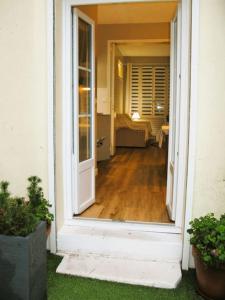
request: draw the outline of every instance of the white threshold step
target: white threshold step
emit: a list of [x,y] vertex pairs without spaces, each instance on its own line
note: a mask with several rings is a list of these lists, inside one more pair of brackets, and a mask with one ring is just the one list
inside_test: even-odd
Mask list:
[[158,261],[173,262],[178,263],[181,261],[182,251],[182,238],[180,234],[162,233],[149,232],[125,230],[126,229],[114,229],[112,230],[93,227],[71,226],[65,226],[57,233],[57,249],[59,253],[76,254],[95,254],[101,256],[113,257],[137,260]]
[[177,262],[166,262],[152,261],[128,259],[113,257],[101,256],[94,254],[77,254],[66,254],[55,272],[64,274],[84,277],[116,282],[153,287],[172,289],[176,288],[182,277],[180,264]]

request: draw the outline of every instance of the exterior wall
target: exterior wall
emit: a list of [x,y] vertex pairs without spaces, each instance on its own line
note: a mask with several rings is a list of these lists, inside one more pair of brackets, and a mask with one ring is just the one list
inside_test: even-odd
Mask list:
[[[0,103],[1,107],[0,124],[0,135],[1,139],[0,152],[0,178],[11,181],[11,191],[16,194],[26,194],[26,178],[31,175],[37,175],[42,178],[45,192],[47,192],[48,181],[47,168],[48,164],[47,143],[47,93],[46,4],[46,0],[0,0],[0,38],[1,42],[0,53],[1,66],[0,71]],[[225,109],[225,91],[224,87],[225,69],[224,51],[225,47],[225,4],[224,0],[200,0],[200,35],[199,90],[197,135],[196,164],[193,206],[193,218],[211,211],[218,215],[225,211],[225,157],[224,153],[225,145],[224,123]],[[61,58],[61,0],[56,0],[56,69],[56,129],[57,135],[56,140],[57,182],[56,180],[57,214],[58,227],[62,226],[63,214],[62,171],[62,118],[61,109],[62,105]],[[101,40],[104,51],[99,69],[106,66],[106,53],[107,39],[127,39],[125,32],[132,33],[131,39],[135,39],[140,31],[137,25],[135,29],[118,30],[120,36],[115,35],[116,30],[110,28],[114,25],[100,25]],[[169,27],[164,23],[158,33],[155,29],[158,24],[149,24],[152,28],[151,35],[145,38],[169,38]],[[100,87],[106,87],[106,71],[102,72],[98,70],[103,79],[100,83]],[[138,35],[138,39],[146,37]]]
[[197,140],[196,165],[193,207],[193,217],[197,217],[212,211],[218,215],[225,212],[225,135],[224,131],[225,109],[225,61],[224,57],[225,45],[225,36],[224,32],[225,24],[225,0],[200,0],[200,35],[199,72],[198,77],[199,83],[199,96],[197,126]]
[[47,76],[46,25],[46,0],[0,0],[0,39],[1,43],[0,50],[0,145],[0,180],[8,180],[11,184],[10,190],[15,194],[20,195],[25,195],[27,182],[26,181],[27,177],[31,175],[37,175],[42,178],[45,192],[47,192],[48,179],[47,168],[48,164],[47,155],[47,106]]

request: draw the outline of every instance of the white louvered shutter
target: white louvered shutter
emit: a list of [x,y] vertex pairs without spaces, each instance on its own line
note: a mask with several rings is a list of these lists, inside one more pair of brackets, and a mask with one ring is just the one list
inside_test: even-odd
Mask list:
[[153,104],[154,94],[153,85],[154,87],[153,80],[153,67],[150,65],[144,65],[146,66],[141,66],[141,112],[141,116],[143,117],[147,117],[152,115],[153,113]]
[[131,102],[130,100],[131,108],[130,110],[132,115],[134,112],[138,112],[141,113],[141,109],[140,105],[139,100],[141,96],[140,89],[141,83],[140,70],[139,66],[132,65],[131,70],[131,81],[130,88],[131,86],[131,91],[130,96],[131,94]]
[[169,73],[168,66],[155,66],[154,69],[154,115],[157,116],[166,116],[168,113],[168,102],[169,104],[168,97],[168,90],[169,86],[168,81],[168,75]]
[[146,118],[154,116],[155,117],[163,117],[167,116],[168,112],[169,102],[169,65],[159,65],[143,64],[145,65],[132,64],[131,71],[130,89],[131,89],[130,93],[131,97],[130,102],[130,109],[131,115],[135,112],[139,112],[142,118]]

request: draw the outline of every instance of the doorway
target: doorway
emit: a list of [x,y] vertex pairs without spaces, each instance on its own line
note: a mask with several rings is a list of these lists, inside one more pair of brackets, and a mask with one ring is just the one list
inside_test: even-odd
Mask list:
[[[67,181],[67,186],[71,192],[71,194],[69,195],[66,207],[66,216],[67,214],[70,219],[71,217],[71,213],[72,211],[72,216],[77,215],[74,211],[74,205],[73,201],[74,199],[73,194],[77,195],[77,199],[79,196],[76,194],[78,193],[78,189],[76,189],[76,183],[78,187],[77,179],[79,176],[74,169],[74,164],[75,166],[76,168],[76,161],[73,160],[73,164],[69,165],[67,170],[71,169],[72,177],[72,182],[70,183]],[[176,211],[180,212],[179,217],[177,214],[176,217],[175,223],[174,225],[179,227],[182,222],[182,208],[184,203],[183,201],[183,197],[176,196],[179,200],[180,199],[179,203],[176,204]],[[184,189],[182,187],[183,182],[183,178],[185,177],[184,171],[180,170],[180,174],[184,174],[180,177],[180,181],[182,181],[182,182],[178,190],[178,194],[182,194],[184,193]],[[89,176],[90,181],[92,179],[91,183],[93,183],[93,164],[92,166],[92,176]],[[104,90],[101,91],[103,96],[102,98],[104,103],[104,95],[106,95],[105,91]],[[185,135],[180,139],[179,144],[185,139]],[[66,177],[69,179],[71,175],[67,174],[70,176]],[[87,187],[90,187],[89,183]],[[105,102],[106,106],[107,108],[107,104]],[[97,172],[95,168],[95,173]],[[179,187],[179,182],[177,184]],[[86,194],[86,190],[84,189],[84,190]],[[184,148],[182,149],[186,151]],[[67,27],[69,24],[68,22]],[[68,61],[69,63],[69,58]],[[94,115],[93,118],[95,117]],[[96,163],[95,166],[96,168]],[[75,180],[75,185],[74,183]]]
[[[103,147],[106,140],[110,140],[110,152],[111,156],[107,161],[99,159],[97,150],[97,155],[92,157],[92,171],[86,167],[90,165],[91,157],[85,157],[84,161],[79,161],[78,168],[83,167],[77,177],[82,177],[82,181],[77,185],[77,197],[80,207],[74,213],[80,217],[123,221],[130,221],[168,223],[176,218],[167,212],[166,203],[176,203],[169,198],[177,196],[171,191],[174,187],[171,169],[167,167],[168,157],[168,127],[165,132],[163,128],[168,126],[169,117],[174,111],[169,112],[172,102],[169,96],[169,79],[171,55],[169,39],[159,39],[145,40],[108,42],[108,77],[107,94],[110,100],[110,114],[104,111],[100,116],[97,106],[97,116],[89,111],[89,115],[78,115],[81,120],[87,117],[95,120],[96,127],[101,126],[105,128],[107,123],[101,119],[107,119],[111,121],[110,137],[106,130],[101,137],[97,131],[97,147]],[[82,12],[76,8],[73,12],[73,24],[79,23],[73,30],[75,35],[74,40],[78,40],[79,47],[78,55],[78,62],[84,57],[87,61],[94,53],[95,44],[94,31],[101,40],[101,30],[94,29],[94,22],[89,19],[90,11],[81,6]],[[94,97],[88,82],[83,84],[84,66],[78,66],[79,72],[79,106],[92,106],[88,104]],[[91,137],[91,126],[79,123],[79,140],[77,144],[84,146],[78,148],[80,153],[88,153],[91,141],[93,148],[94,133]],[[82,192],[82,182],[89,186],[96,185],[96,196],[87,192],[86,186]],[[98,160],[97,169],[99,174],[94,177],[93,160]],[[90,28],[89,38],[83,28],[85,21]],[[96,84],[96,97],[98,102],[100,97],[99,93],[98,84]],[[135,114],[139,115],[140,120],[132,119]],[[176,14],[176,6],[170,17],[172,23],[172,15]],[[170,138],[170,145],[174,144],[175,140]],[[75,56],[74,61],[77,61],[77,52],[75,49]],[[98,65],[98,54],[94,62]],[[88,69],[89,75],[95,72]],[[169,172],[169,179],[167,180],[167,168]],[[172,182],[168,188],[167,181]],[[90,82],[94,82],[93,75]],[[83,57],[79,58],[81,52]],[[86,48],[87,53],[82,49]],[[98,49],[99,53],[103,49]]]

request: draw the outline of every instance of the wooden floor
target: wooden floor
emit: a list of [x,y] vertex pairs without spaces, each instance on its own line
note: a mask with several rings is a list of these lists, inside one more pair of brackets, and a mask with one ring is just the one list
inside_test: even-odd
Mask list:
[[146,148],[118,148],[115,156],[110,160],[98,163],[98,175],[96,178],[96,203],[81,214],[81,217],[110,219],[124,221],[132,221],[151,222],[170,223],[167,212],[165,203],[166,197],[166,181],[165,158],[165,149],[160,149],[154,146],[149,146]]

